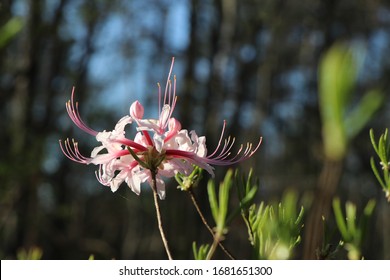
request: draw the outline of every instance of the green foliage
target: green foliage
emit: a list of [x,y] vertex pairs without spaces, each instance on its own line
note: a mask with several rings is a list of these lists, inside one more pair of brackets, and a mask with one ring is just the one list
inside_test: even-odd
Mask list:
[[194,166],[194,168],[192,172],[189,176],[185,176],[184,174],[178,173],[175,176],[175,178],[179,185],[178,188],[184,191],[186,191],[193,187],[196,187],[201,179],[202,177],[202,171],[204,170],[197,166]]
[[253,202],[258,189],[258,182],[253,182],[253,171],[252,168],[249,172],[247,179],[244,175],[240,175],[238,170],[236,170],[235,177],[235,184],[237,189],[239,201],[239,206],[238,210],[241,210],[242,215],[245,216],[247,213],[248,206],[252,205]]
[[7,43],[19,33],[23,27],[23,20],[17,17],[14,17],[9,20],[1,27],[0,28],[0,49],[4,47]]
[[38,247],[33,247],[29,249],[19,249],[17,253],[17,259],[20,260],[39,260],[41,259],[43,254],[42,250]]
[[338,255],[344,244],[343,241],[340,240],[336,247],[333,245],[331,240],[336,230],[333,226],[331,229],[324,216],[322,216],[324,239],[323,240],[321,249],[317,249],[317,258],[323,260],[337,259]]
[[339,199],[335,198],[333,201],[333,208],[337,226],[342,238],[342,242],[344,246],[348,252],[348,259],[360,259],[362,256],[362,243],[364,239],[367,228],[367,224],[368,220],[372,215],[376,204],[375,200],[370,200],[364,209],[363,214],[357,223],[357,214],[356,205],[350,202],[346,202],[345,207],[345,217],[341,208],[341,204]]
[[319,72],[319,96],[321,115],[323,126],[324,152],[327,158],[333,160],[339,160],[344,157],[347,149],[348,142],[360,132],[383,102],[384,96],[379,90],[375,89],[369,90],[360,101],[353,107],[350,106],[351,102],[351,93],[356,82],[359,69],[353,50],[345,45],[340,44],[336,44],[325,54],[320,63]]
[[197,242],[193,242],[192,247],[195,261],[196,260],[206,260],[209,251],[210,245],[208,244],[202,244],[198,249],[196,243]]
[[216,248],[227,232],[226,224],[229,202],[229,195],[232,184],[233,171],[229,169],[225,176],[224,181],[220,183],[218,196],[217,198],[216,188],[215,184],[213,180],[209,180],[207,187],[210,209],[211,207],[211,212],[216,225],[214,229],[214,239],[212,244],[210,248],[205,245],[199,249],[198,254],[196,254],[196,250],[194,248],[194,253],[195,257],[204,256],[201,254],[207,252],[206,258],[207,260],[211,259],[214,254]]
[[388,129],[386,129],[384,133],[379,137],[378,143],[376,142],[373,130],[372,128],[370,131],[370,136],[371,142],[376,153],[380,160],[380,164],[382,167],[382,177],[380,173],[377,168],[376,163],[372,156],[370,161],[373,172],[385,193],[387,199],[390,203],[390,177],[389,170],[390,162],[389,164],[390,150],[390,142],[388,138]]
[[248,230],[250,233],[250,241],[254,249],[254,257],[257,259],[287,259],[291,258],[293,249],[300,243],[301,239],[300,233],[303,226],[303,219],[304,209],[302,206],[298,212],[297,207],[297,195],[291,191],[285,193],[280,203],[276,204],[266,204],[262,201],[258,206],[254,205],[250,206],[247,221]]
[[[233,171],[229,170],[219,188],[218,196],[214,181],[210,180],[208,184],[208,193],[212,216],[216,224],[215,231],[214,241],[211,247],[203,244],[198,250],[195,243],[193,249],[195,259],[210,259],[214,252],[217,243],[223,238],[227,231],[227,225],[240,213],[248,229],[248,239],[253,248],[253,257],[257,259],[288,259],[292,257],[294,248],[300,243],[301,239],[300,233],[303,226],[303,217],[304,211],[303,207],[297,208],[298,198],[295,192],[291,191],[285,193],[280,202],[267,204],[264,201],[257,205],[254,202],[258,187],[258,182],[253,179],[252,169],[247,176],[242,175],[236,170],[233,176]],[[232,184],[236,186],[239,202],[237,207],[228,215],[229,195]]]
[[253,235],[251,229],[250,231],[249,212],[250,206],[252,205],[256,194],[258,189],[258,182],[253,183],[253,170],[251,169],[249,173],[247,178],[243,175],[238,174],[240,173],[236,169],[235,178],[235,185],[237,189],[239,201],[239,207],[237,207],[230,217],[230,219],[236,216],[239,211],[248,229],[249,240],[253,246]]
[[217,197],[215,184],[213,180],[209,180],[207,187],[210,206],[212,215],[216,224],[216,235],[223,235],[226,230],[225,225],[226,227],[226,221],[228,209],[229,199],[229,192],[233,182],[232,178],[233,176],[233,172],[230,168],[225,176],[224,181],[220,184],[218,198]]

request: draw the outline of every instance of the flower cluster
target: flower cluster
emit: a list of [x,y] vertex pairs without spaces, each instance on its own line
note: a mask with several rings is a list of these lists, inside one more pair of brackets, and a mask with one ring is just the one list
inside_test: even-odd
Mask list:
[[[141,183],[147,182],[152,186],[153,174],[155,174],[156,186],[160,199],[165,199],[165,185],[163,177],[169,178],[174,176],[178,173],[188,175],[192,172],[194,165],[206,170],[209,174],[214,175],[212,165],[230,165],[244,160],[252,156],[261,144],[261,137],[256,147],[249,143],[245,146],[241,145],[235,156],[231,156],[231,150],[235,141],[234,138],[223,139],[226,123],[224,122],[220,139],[217,147],[213,153],[207,155],[206,140],[204,136],[199,137],[195,131],[188,131],[182,128],[180,122],[172,116],[177,101],[176,90],[176,77],[171,82],[171,75],[174,62],[173,58],[163,97],[160,86],[158,86],[159,100],[159,119],[144,119],[144,107],[137,100],[131,105],[129,115],[122,117],[112,131],[98,132],[88,127],[81,119],[78,108],[78,103],[74,101],[74,88],[70,100],[65,104],[68,114],[73,122],[82,130],[95,137],[100,144],[92,150],[90,157],[83,156],[79,151],[77,142],[67,139],[63,143],[60,139],[60,146],[63,153],[71,160],[84,164],[94,164],[99,166],[96,176],[100,183],[111,188],[114,193],[124,181],[136,195],[141,192]],[[125,127],[130,124],[136,124],[137,132],[133,140],[125,137]]]

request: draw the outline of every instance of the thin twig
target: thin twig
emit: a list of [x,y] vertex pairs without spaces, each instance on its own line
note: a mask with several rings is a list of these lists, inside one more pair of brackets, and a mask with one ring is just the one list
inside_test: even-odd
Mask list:
[[216,240],[217,240],[218,244],[219,246],[222,250],[231,260],[235,260],[235,259],[232,255],[224,246],[216,237],[212,229],[208,223],[207,222],[201,210],[197,201],[191,188],[187,190],[193,203],[203,223],[206,227],[210,233],[213,237],[213,245]]
[[220,243],[221,236],[219,232],[217,232],[217,235],[213,235],[214,239],[211,247],[210,248],[206,257],[206,260],[211,260],[212,256],[213,256],[217,246],[222,243]]
[[158,224],[158,226],[160,233],[164,246],[166,252],[169,260],[173,260],[168,244],[168,242],[165,235],[162,224],[161,214],[160,210],[158,194],[157,190],[156,177],[156,172],[152,170],[150,170],[150,171],[152,175],[152,187],[156,212]]

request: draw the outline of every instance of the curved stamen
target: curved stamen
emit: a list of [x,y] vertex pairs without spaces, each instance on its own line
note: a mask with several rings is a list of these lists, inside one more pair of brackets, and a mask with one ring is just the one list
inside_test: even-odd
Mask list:
[[247,143],[247,145],[244,151],[243,150],[243,145],[241,145],[239,150],[234,157],[233,157],[229,159],[225,156],[222,158],[218,157],[220,156],[214,157],[209,157],[205,158],[205,161],[210,164],[219,165],[223,166],[238,163],[247,159],[251,157],[257,150],[260,146],[262,141],[262,137],[260,137],[260,139],[256,147],[253,150],[253,144],[251,143]]
[[225,130],[226,125],[226,121],[224,120],[221,134],[218,144],[216,148],[212,154],[210,155],[209,156],[209,157],[213,157],[217,152],[220,146],[223,139],[223,137]]
[[173,56],[169,72],[167,79],[167,81],[164,94],[164,104],[168,104],[166,102],[168,93],[170,93],[169,87],[170,82],[170,78],[172,73],[174,62],[174,58]]
[[72,139],[72,144],[71,144],[69,139],[66,139],[63,144],[61,140],[59,140],[60,147],[65,156],[71,160],[80,163],[87,164],[90,162],[90,158],[88,158],[82,155],[79,150],[78,147],[78,143]]
[[[225,139],[225,142],[223,147],[220,152],[218,156],[213,159],[223,159],[230,155],[232,153],[230,152],[235,142],[235,138],[232,138],[232,141],[230,136],[229,135],[228,139]],[[211,157],[210,155],[209,157]]]
[[200,161],[201,162],[209,164],[224,166],[238,163],[247,159],[251,157],[257,150],[259,148],[262,141],[261,137],[256,147],[253,149],[253,143],[247,143],[245,150],[243,145],[240,145],[240,147],[236,154],[231,158],[227,158],[231,155],[230,151],[232,147],[231,142],[227,149],[222,149],[222,153],[216,156],[215,155],[215,151],[212,155],[214,156],[200,157],[193,152],[177,150],[167,149],[166,151],[166,155],[184,159],[196,161],[198,165]]
[[75,87],[72,87],[71,99],[66,102],[66,109],[68,114],[71,119],[76,125],[78,127],[89,134],[93,136],[97,136],[98,132],[88,127],[81,118],[78,108],[78,102],[75,103],[74,100]]

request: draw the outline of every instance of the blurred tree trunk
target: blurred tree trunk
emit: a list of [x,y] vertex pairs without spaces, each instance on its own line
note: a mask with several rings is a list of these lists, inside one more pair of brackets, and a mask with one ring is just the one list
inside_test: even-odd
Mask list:
[[[16,68],[15,86],[11,101],[11,110],[9,126],[9,133],[11,141],[10,154],[10,165],[13,166],[12,171],[13,175],[10,183],[11,187],[16,194],[15,201],[15,209],[17,209],[17,225],[15,239],[11,244],[11,251],[15,252],[18,246],[28,247],[32,246],[36,242],[37,234],[37,215],[33,214],[37,212],[37,185],[39,178],[40,152],[42,152],[42,145],[35,139],[30,138],[29,132],[34,131],[34,127],[31,126],[32,114],[31,106],[34,95],[33,88],[36,75],[34,61],[34,56],[37,41],[33,41],[33,34],[37,25],[36,18],[37,7],[38,1],[26,1],[27,9],[29,12],[25,19],[26,21],[25,28],[21,34],[17,47],[18,51],[16,64]],[[37,166],[28,166],[30,162],[27,160],[32,157],[35,158]]]
[[328,223],[330,219],[332,200],[336,192],[342,174],[343,166],[343,161],[334,161],[326,160],[318,181],[317,191],[314,194],[313,204],[308,215],[307,222],[305,225],[305,231],[303,239],[305,243],[303,259],[325,259],[329,257],[327,253],[331,253],[323,251],[328,240],[324,240],[325,223]]

